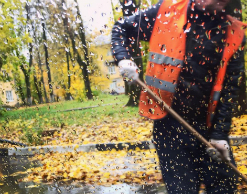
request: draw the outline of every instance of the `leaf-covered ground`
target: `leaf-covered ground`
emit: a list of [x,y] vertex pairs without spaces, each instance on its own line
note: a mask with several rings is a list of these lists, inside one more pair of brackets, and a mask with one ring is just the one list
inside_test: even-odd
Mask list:
[[[102,94],[91,101],[82,102],[72,101],[61,102],[43,105],[39,105],[35,107],[25,108],[21,108],[17,110],[7,112],[4,116],[0,118],[0,138],[24,143],[30,146],[35,145],[57,145],[78,144],[99,143],[103,143],[127,141],[135,141],[150,140],[152,135],[152,121],[142,118],[138,114],[138,108],[124,107],[124,105],[127,101],[128,97],[124,95],[115,96]],[[240,118],[233,118],[231,133],[231,135],[245,135],[247,130],[247,115],[245,115]],[[84,109],[75,111],[62,112],[69,109],[75,109],[80,108],[95,107],[95,108]],[[0,147],[9,147],[12,145],[6,144],[0,144]]]
[[[124,119],[120,121],[116,122],[111,122],[112,118],[110,117],[105,117],[104,121],[99,121],[94,123],[86,124],[79,126],[78,125],[66,126],[62,128],[51,128],[43,132],[41,137],[39,137],[39,141],[41,142],[41,145],[63,145],[79,144],[77,145],[86,144],[102,143],[117,142],[121,142],[140,141],[151,140],[152,134],[152,122],[142,118]],[[14,132],[10,135],[3,138],[15,141],[19,141],[25,137],[25,134],[21,131],[17,131],[19,132]],[[6,144],[2,144],[2,147],[13,147],[13,145]],[[37,134],[33,134],[33,138],[38,138]]]
[[234,117],[232,120],[231,136],[232,135],[247,136],[247,115],[243,115],[239,118]]
[[[41,166],[29,169],[26,171],[27,175],[26,178],[18,181],[32,181],[36,184],[47,182],[61,181],[70,182],[82,182],[88,184],[96,184],[111,185],[121,183],[149,184],[162,182],[161,172],[160,174],[158,159],[155,150],[133,150],[129,151],[123,150],[118,152],[114,149],[110,151],[92,152],[87,153],[83,152],[76,152],[63,154],[57,153],[49,153],[42,155],[37,155],[33,157],[32,161],[40,161]],[[110,123],[108,119],[91,125],[79,126],[73,126],[69,128],[66,127],[57,131],[55,131],[53,135],[42,137],[46,144],[59,145],[77,144],[98,143],[130,141],[149,140],[152,138],[152,122],[141,118],[129,120],[124,120],[118,123]],[[247,145],[243,145],[239,146],[233,146],[234,156],[240,171],[247,175]],[[234,119],[234,134],[236,134],[240,128],[242,134],[242,127],[246,125],[246,116],[243,116],[239,119]],[[239,185],[239,188],[247,188],[247,185]]]
[[151,140],[152,132],[152,123],[148,121],[145,121],[141,119],[135,119],[131,120],[121,121],[117,123],[112,123],[107,121],[100,123],[96,123],[91,125],[81,126],[73,126],[69,128],[65,128],[54,133],[53,137],[48,136],[42,138],[45,144],[52,145],[80,144],[98,143],[121,142],[140,141]]
[[[133,117],[130,119],[124,118],[121,120],[114,120],[111,116],[106,116],[93,123],[86,123],[82,125],[77,125],[75,124],[70,126],[46,128],[42,133],[39,138],[36,133],[32,133],[32,138],[36,138],[39,139],[40,145],[67,145],[76,144],[80,145],[83,144],[106,143],[138,141],[146,141],[151,140],[152,136],[152,121],[139,117],[137,118]],[[246,136],[247,128],[247,115],[245,115],[240,118],[233,118],[231,133],[230,135]],[[27,135],[20,130],[4,136],[2,137],[10,140],[24,142],[20,140],[25,138]],[[9,147],[12,145],[6,144],[2,144],[1,147]],[[33,120],[29,125],[31,129],[31,127]],[[12,126],[14,126],[14,121],[13,124]]]
[[45,181],[53,181],[57,180],[66,181],[72,180],[77,181],[83,181],[84,183],[95,184],[114,184],[123,182],[126,183],[152,183],[161,181],[161,174],[158,165],[158,159],[155,150],[148,150],[142,151],[138,150],[126,151],[125,150],[117,151],[113,149],[112,151],[92,152],[87,153],[83,152],[62,154],[56,153],[47,153],[49,154],[35,156],[32,160],[39,160],[43,165],[40,167],[33,168],[28,170],[29,175],[22,181],[32,181],[36,182]]
[[[138,111],[137,107],[124,107],[124,104],[128,101],[128,96],[122,95],[115,96],[103,94],[93,100],[83,102],[73,101],[68,101],[49,104],[41,105],[34,107],[28,107],[6,112],[0,119],[0,138],[24,143],[28,145],[41,145],[51,143],[49,136],[53,136],[57,139],[64,134],[68,135],[73,134],[72,140],[78,139],[75,133],[76,129],[83,137],[83,133],[88,133],[94,137],[93,132],[94,128],[106,124],[116,124],[124,121],[131,120],[138,117]],[[76,109],[81,108],[81,110],[67,111],[66,110]],[[86,144],[88,138],[82,137]],[[6,144],[2,144],[1,147],[10,146]],[[60,143],[64,143],[62,139]],[[64,139],[66,143],[66,136]]]
[[[139,117],[137,113],[137,109],[130,109],[117,105],[112,105],[108,107],[101,107],[90,110],[84,110],[75,112],[59,113],[55,116],[50,116],[44,111],[44,113],[26,110],[18,113],[20,116],[12,114],[2,125],[3,132],[1,138],[5,138],[10,140],[23,142],[29,145],[69,145],[74,144],[78,145],[85,144],[122,142],[147,141],[152,139],[152,121]],[[123,182],[127,183],[150,184],[156,182],[161,182],[161,175],[155,150],[144,150],[120,151],[113,150],[109,151],[84,153],[78,152],[62,154],[56,153],[50,153],[43,155],[35,155],[32,160],[41,162],[41,166],[26,170],[27,176],[22,181],[34,181],[36,185],[40,182],[65,181],[77,181],[90,184],[101,184],[110,185]],[[234,154],[239,170],[243,173],[247,175],[247,145],[233,147]],[[233,118],[231,135],[237,135],[242,136],[246,135],[247,127],[247,114],[238,118]],[[60,118],[58,126],[52,124],[52,120]],[[24,117],[24,113],[29,115],[30,119],[23,120],[18,117]],[[43,126],[42,131],[36,130],[37,126]],[[28,141],[28,131],[31,137],[33,141]],[[1,144],[1,147],[9,147],[12,145]],[[43,108],[48,109],[44,106],[39,108],[40,111]],[[116,100],[116,97],[111,98]],[[57,107],[62,106],[58,104]]]
[[[147,150],[140,150],[140,149],[125,151],[127,150],[117,151],[113,149],[109,151],[103,151],[84,153],[86,152],[60,153],[48,153],[44,155],[37,155],[32,158],[32,161],[40,161],[41,166],[31,168],[26,171],[26,177],[17,181],[22,182],[32,182],[36,185],[47,183],[53,183],[58,181],[63,182],[67,182],[68,184],[81,183],[93,185],[103,185],[108,186],[123,183],[139,184],[143,185],[157,183],[162,183],[162,179],[161,172],[159,168],[159,163],[155,149]],[[242,159],[236,160],[240,171],[245,174],[247,174],[246,161],[246,145],[233,148],[235,156],[243,157]],[[239,189],[247,189],[246,185],[239,184]],[[16,173],[13,176],[20,174]]]

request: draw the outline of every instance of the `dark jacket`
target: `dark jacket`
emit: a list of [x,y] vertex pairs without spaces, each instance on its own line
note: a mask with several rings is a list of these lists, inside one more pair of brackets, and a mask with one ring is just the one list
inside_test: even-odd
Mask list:
[[[191,124],[194,122],[206,122],[207,108],[211,91],[223,53],[224,46],[223,44],[226,34],[222,33],[226,29],[228,24],[225,19],[225,15],[223,14],[215,16],[213,15],[208,15],[198,10],[192,11],[189,6],[187,17],[191,25],[191,30],[187,32],[186,45],[186,52],[187,60],[180,74],[176,94],[175,94],[172,108]],[[239,88],[239,82],[244,71],[244,62],[240,60],[242,55],[244,55],[244,51],[240,51],[232,57],[228,66],[220,100],[217,107],[217,110],[212,123],[212,129],[210,129],[210,138],[217,139],[227,139],[230,128],[233,109],[236,104],[236,100],[238,96]],[[156,17],[162,1],[144,12],[141,12],[141,17],[138,15],[131,16],[115,24],[112,31],[112,48],[113,54],[117,63],[123,59],[131,59],[130,46],[132,43],[138,39],[138,28],[140,24],[139,40],[149,41],[151,36]],[[211,39],[208,39],[206,31],[211,30]]]

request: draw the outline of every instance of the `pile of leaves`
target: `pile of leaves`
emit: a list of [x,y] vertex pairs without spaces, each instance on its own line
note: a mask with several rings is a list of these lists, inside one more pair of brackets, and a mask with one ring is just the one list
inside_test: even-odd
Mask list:
[[[67,126],[60,128],[50,128],[39,132],[41,133],[34,132],[31,134],[33,138],[39,139],[40,145],[61,145],[61,146],[74,144],[79,145],[84,144],[88,144],[116,142],[146,141],[151,140],[152,136],[152,122],[144,118],[134,118],[131,120],[124,119],[119,122],[111,122],[113,119],[110,117],[106,117],[100,121],[93,123],[85,124],[81,126],[77,125]],[[4,138],[15,141],[22,141],[28,135],[19,130],[8,135],[4,136]],[[13,145],[3,144],[2,143],[2,147],[13,147]],[[30,123],[29,127],[31,131],[32,122]]]
[[[74,113],[64,114],[63,113],[59,116],[52,118],[41,115],[37,113],[33,115],[33,118],[27,119],[16,118],[12,120],[7,120],[0,124],[2,129],[1,138],[24,143],[30,146],[41,145],[59,145],[82,144],[87,144],[117,142],[142,141],[147,141],[152,139],[152,126],[153,122],[147,119],[137,116],[125,117],[121,117],[122,113],[117,116],[108,116],[111,113],[103,114],[104,110],[102,108],[102,114],[99,114],[94,123],[89,121],[94,120],[85,116],[83,118],[79,113],[82,111],[77,111],[78,115]],[[231,131],[230,135],[239,136],[245,136],[247,129],[247,115],[244,115],[239,118],[233,118]],[[70,124],[67,122],[73,118],[77,124]],[[1,147],[13,147],[12,145],[4,144],[0,144]],[[124,110],[126,114],[130,114],[128,110]],[[53,123],[60,123],[58,127]],[[41,110],[42,106],[39,107]]]
[[41,182],[66,181],[81,181],[84,183],[108,185],[106,184],[129,183],[136,183],[140,184],[149,183],[157,183],[163,180],[158,165],[158,159],[155,150],[138,150],[124,151],[126,150],[118,151],[112,149],[111,151],[93,152],[86,153],[84,152],[76,152],[63,154],[55,153],[48,153],[44,155],[37,155],[32,159],[41,161],[42,166],[33,168],[27,170],[28,176],[24,179],[18,181],[32,181],[37,183]]
[[152,122],[146,121],[142,119],[133,119],[132,121],[128,120],[116,123],[112,123],[106,120],[100,123],[96,123],[91,125],[77,126],[75,125],[68,128],[65,128],[55,132],[52,136],[47,136],[42,138],[43,142],[48,145],[56,145],[85,144],[96,143],[123,142],[142,141],[146,141],[151,140],[152,134]]
[[[117,151],[113,149],[109,151],[85,152],[60,153],[52,152],[42,155],[35,155],[32,159],[32,161],[40,161],[41,166],[30,168],[25,172],[27,176],[24,178],[17,181],[21,182],[32,182],[36,185],[40,183],[65,182],[69,184],[74,183],[81,183],[95,185],[93,184],[109,186],[120,183],[150,184],[157,183],[162,183],[162,175],[159,166],[159,162],[156,151],[154,149],[148,150],[141,150],[137,147],[136,150],[131,150],[127,151],[125,150]],[[247,175],[246,156],[247,145],[240,146],[234,146],[233,149],[239,171]],[[239,189],[247,189],[247,184],[239,184]],[[13,176],[19,175],[16,172]]]
[[[234,157],[237,167],[239,171],[247,176],[247,144],[243,144],[245,145],[236,146],[232,146],[232,149]],[[239,188],[243,189],[247,189],[247,185],[246,183],[242,183],[244,184],[239,185]]]
[[234,117],[232,120],[232,126],[230,135],[243,136],[247,136],[247,115],[243,115],[238,118]]

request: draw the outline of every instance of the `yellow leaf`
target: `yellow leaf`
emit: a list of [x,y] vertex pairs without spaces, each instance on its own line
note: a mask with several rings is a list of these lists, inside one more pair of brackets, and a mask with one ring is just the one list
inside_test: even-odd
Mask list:
[[64,178],[67,178],[68,176],[69,175],[65,172],[63,175]]
[[120,178],[121,179],[125,179],[127,177],[125,175],[121,175]]
[[108,172],[107,172],[102,175],[106,178],[109,178],[110,177],[110,173]]
[[75,144],[74,150],[75,150],[79,148],[79,147],[78,143],[76,146]]

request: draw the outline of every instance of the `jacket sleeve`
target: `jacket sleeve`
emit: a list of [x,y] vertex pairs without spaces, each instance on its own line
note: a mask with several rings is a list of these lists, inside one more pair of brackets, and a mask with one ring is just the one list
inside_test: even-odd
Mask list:
[[[112,53],[116,63],[123,59],[129,59],[131,58],[131,54],[132,46],[138,40],[138,36],[139,36],[139,40],[149,41],[152,33],[152,29],[153,29],[157,13],[162,2],[163,1],[158,1],[160,2],[145,11],[141,11],[141,13],[130,16],[125,17],[116,22],[112,30],[112,38],[111,42],[112,46]],[[140,29],[139,31],[138,33],[138,29]]]
[[[211,131],[210,138],[215,139],[227,140],[230,131],[232,115],[235,108],[236,108],[238,97],[239,97],[240,87],[241,81],[246,78],[244,78],[244,69],[245,71],[244,65],[245,67],[244,58],[244,50],[241,50],[234,54],[230,62],[229,63],[226,71],[226,75],[221,94],[221,97],[218,103],[217,109],[212,123],[212,127]],[[245,36],[242,45],[243,47],[245,44]]]

